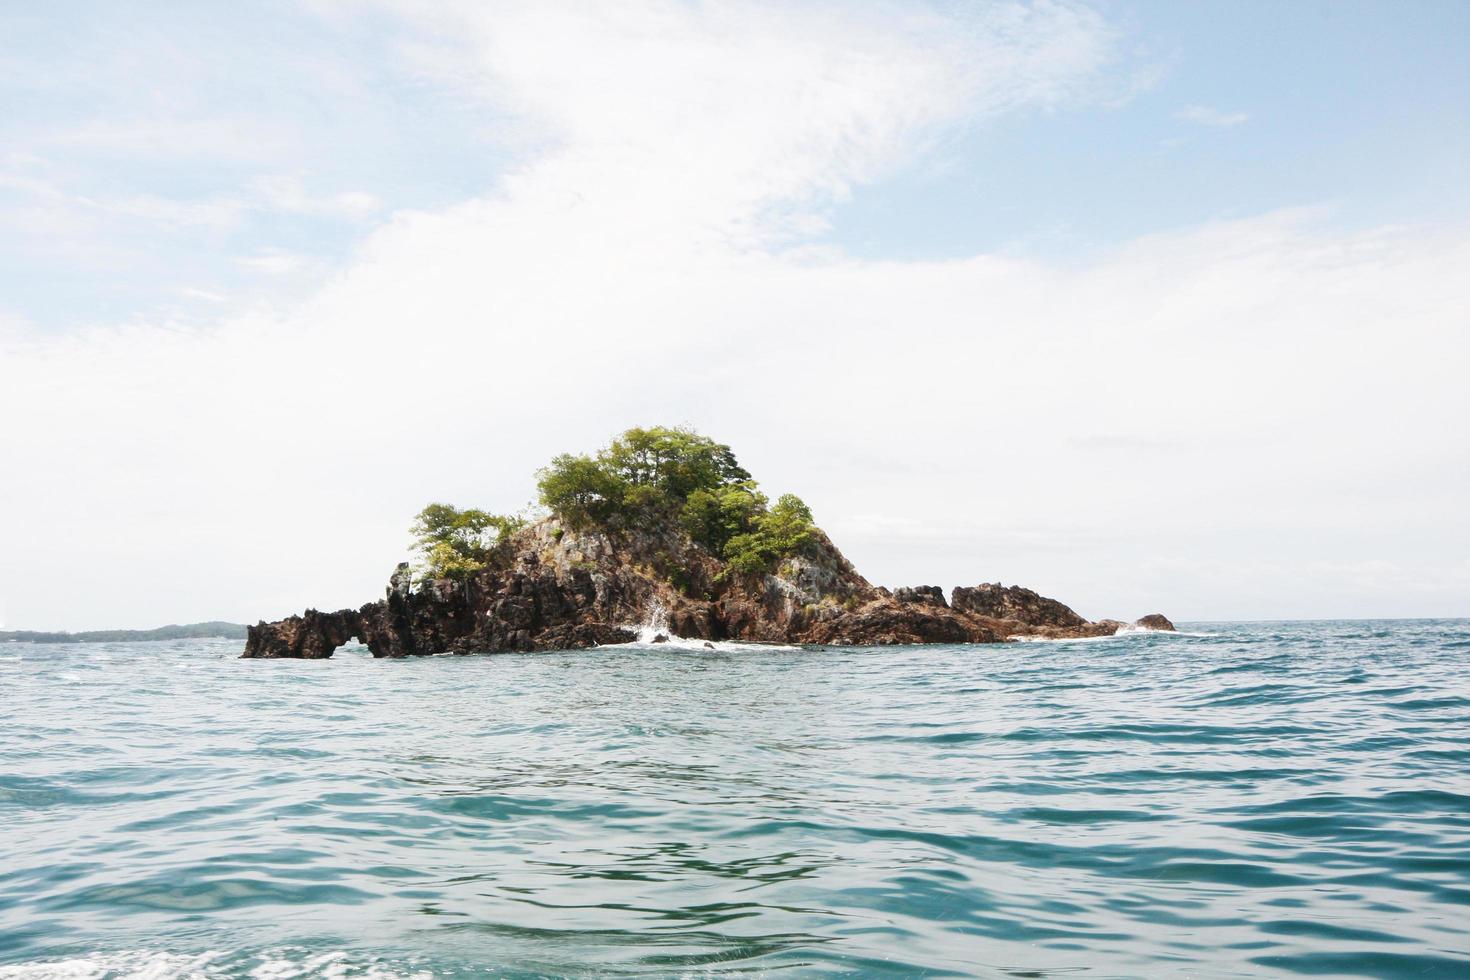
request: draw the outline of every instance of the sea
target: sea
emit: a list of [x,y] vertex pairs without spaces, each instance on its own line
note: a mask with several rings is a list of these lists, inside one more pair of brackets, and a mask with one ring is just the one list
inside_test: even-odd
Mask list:
[[569,652],[376,660],[354,645],[326,661],[240,661],[240,640],[0,646],[0,978],[813,977],[1470,977],[1470,620],[1188,623],[1176,634],[1135,632],[1108,639],[967,646],[806,649],[674,641]]

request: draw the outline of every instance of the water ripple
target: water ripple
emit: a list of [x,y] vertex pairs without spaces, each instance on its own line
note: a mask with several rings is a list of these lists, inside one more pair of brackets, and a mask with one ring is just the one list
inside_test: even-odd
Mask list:
[[0,977],[294,977],[831,975],[836,976],[1470,976],[1470,686],[1464,671],[1470,622],[1389,623],[1202,624],[1179,636],[1136,634],[1096,641],[988,647],[712,651],[630,647],[583,653],[378,662],[350,649],[329,663],[241,663],[231,642],[6,648],[0,745]]

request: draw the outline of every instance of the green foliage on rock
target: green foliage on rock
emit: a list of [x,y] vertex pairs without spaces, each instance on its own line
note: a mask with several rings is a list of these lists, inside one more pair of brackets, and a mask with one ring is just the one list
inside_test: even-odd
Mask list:
[[431,503],[418,514],[411,528],[421,559],[421,578],[464,578],[483,568],[505,564],[509,557],[509,541],[512,535],[526,524],[525,519],[517,516],[492,514],[478,509],[461,510],[449,504]]
[[815,530],[810,508],[794,494],[786,494],[779,498],[775,506],[753,517],[750,531],[733,536],[724,546],[723,553],[726,560],[725,575],[743,575],[766,571],[778,560],[799,554],[812,541]]
[[581,528],[606,525],[624,509],[628,484],[598,461],[585,455],[561,454],[537,475],[540,501],[570,527]]
[[564,454],[557,457],[537,475],[540,501],[572,528],[651,529],[678,518],[691,495],[701,492],[711,493],[750,480],[749,474],[739,466],[730,448],[684,427],[630,428],[594,456]]
[[600,462],[630,485],[651,487],[661,498],[682,501],[697,490],[707,490],[750,479],[750,474],[739,465],[730,447],[703,436],[686,427],[631,428],[609,444],[598,456]]
[[755,520],[767,509],[767,499],[756,487],[753,481],[747,481],[711,490],[700,489],[689,495],[681,511],[680,524],[693,540],[703,545],[716,555],[723,555],[730,540],[753,529]]
[[[538,473],[539,500],[569,529],[619,533],[681,531],[710,554],[726,562],[722,577],[770,572],[777,562],[806,550],[815,531],[810,510],[795,495],[783,495],[772,506],[729,447],[683,427],[630,428],[596,454],[561,454]],[[463,579],[486,567],[507,567],[511,559],[510,538],[525,525],[525,519],[432,502],[418,514],[412,527],[419,556],[418,577]],[[683,592],[693,587],[688,572],[669,566],[660,573]],[[559,541],[564,529],[558,526],[552,533]]]
[[630,428],[594,456],[563,454],[538,473],[540,501],[571,528],[614,531],[653,530],[676,525],[712,554],[727,560],[726,574],[748,574],[768,570],[776,560],[797,554],[811,541],[814,527],[809,509],[794,495],[783,495],[773,508],[729,447],[684,427]]

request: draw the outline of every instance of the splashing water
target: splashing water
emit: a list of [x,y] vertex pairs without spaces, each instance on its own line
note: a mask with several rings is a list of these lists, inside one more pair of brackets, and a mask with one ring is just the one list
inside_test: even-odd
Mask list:
[[642,645],[650,645],[656,642],[670,642],[677,640],[681,643],[689,642],[683,638],[674,636],[668,625],[668,612],[663,603],[655,599],[651,604],[642,623],[631,627],[637,634],[636,643]]
[[655,647],[662,650],[680,651],[733,653],[758,650],[770,650],[799,651],[804,649],[797,645],[766,642],[731,640],[711,640],[679,636],[670,628],[667,608],[660,601],[654,599],[642,623],[626,627],[636,633],[636,638],[628,643],[612,645],[618,647]]

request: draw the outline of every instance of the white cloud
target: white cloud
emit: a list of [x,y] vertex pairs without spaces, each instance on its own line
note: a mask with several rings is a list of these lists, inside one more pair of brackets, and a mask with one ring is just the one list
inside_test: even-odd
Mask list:
[[177,291],[180,295],[190,299],[201,300],[213,304],[229,302],[229,296],[217,292],[190,287],[182,287]]
[[198,198],[174,198],[151,194],[96,196],[69,191],[51,181],[21,172],[0,170],[0,187],[40,200],[57,211],[73,211],[131,219],[154,225],[226,230],[237,226],[248,209],[357,220],[368,217],[380,209],[382,203],[373,195],[359,190],[314,196],[307,192],[300,178],[277,175],[261,177],[251,183],[249,195],[220,195]]
[[9,345],[18,347],[22,341],[29,340],[35,336],[35,328],[25,317],[0,309],[0,345]]
[[164,116],[121,120],[95,119],[41,134],[39,141],[46,146],[79,148],[119,155],[176,159],[224,159],[230,161],[269,161],[287,159],[302,148],[300,138],[289,129],[261,119],[247,117],[211,116],[184,119]]
[[443,203],[477,185],[463,174],[484,139],[468,135],[479,109],[435,98],[432,89],[391,69],[383,52],[393,41],[380,16],[327,24],[301,5],[276,5],[266,13],[224,6],[124,9],[94,2],[83,15],[0,4],[0,35],[8,40],[0,60],[0,240],[0,293],[44,329],[66,329],[75,324],[179,316],[187,287],[237,296],[276,290],[238,261],[270,246],[313,255],[319,271],[346,254],[367,225],[389,208]]
[[1175,118],[1198,125],[1219,128],[1229,128],[1243,124],[1250,120],[1250,115],[1243,111],[1223,111],[1213,107],[1201,105],[1189,105],[1175,113]]
[[257,178],[251,186],[263,206],[271,210],[287,213],[354,219],[366,218],[381,209],[382,203],[375,195],[361,191],[348,191],[319,195],[309,193],[302,179],[296,176],[279,174]]
[[214,230],[228,230],[239,223],[243,205],[235,198],[219,197],[191,200],[181,200],[151,195],[129,195],[110,200],[85,197],[72,197],[80,204],[119,216],[152,224],[202,228]]
[[[0,414],[29,422],[0,429],[0,457],[22,478],[0,482],[0,538],[14,558],[0,567],[0,601],[25,626],[142,625],[172,619],[267,616],[358,603],[376,594],[405,545],[407,518],[430,498],[513,510],[532,494],[531,472],[557,450],[592,447],[625,425],[688,421],[731,443],[772,491],[800,491],[860,568],[887,584],[1021,581],[1075,603],[1088,615],[1250,615],[1267,607],[1301,614],[1467,612],[1435,579],[1470,553],[1461,513],[1468,450],[1443,438],[1445,420],[1470,417],[1470,396],[1459,378],[1470,311],[1470,234],[1333,231],[1313,212],[1285,212],[1147,237],[1086,262],[1061,265],[989,255],[948,262],[866,261],[793,247],[794,226],[905,157],[943,127],[1070,98],[1107,59],[1107,29],[1073,6],[1010,7],[958,24],[900,7],[838,17],[802,9],[649,4],[617,8],[436,7],[418,40],[456,57],[435,67],[499,108],[514,107],[536,153],[485,195],[433,213],[400,211],[366,238],[348,265],[297,308],[238,312],[205,331],[137,326],[78,334],[0,357]],[[1363,592],[1360,561],[1390,562],[1423,587],[1376,597]]]
[[277,249],[262,251],[252,255],[242,257],[236,260],[241,266],[256,272],[272,276],[280,276],[299,272],[311,265],[311,260],[308,256]]
[[120,229],[141,229],[166,233],[215,234],[231,231],[239,226],[246,207],[240,199],[226,195],[184,199],[148,194],[94,195],[74,192],[57,182],[34,173],[38,168],[34,163],[23,169],[0,169],[0,191],[12,192],[0,198],[0,229],[29,244],[30,249],[49,249],[79,257],[94,256],[105,262],[114,261],[126,246],[121,240]]
[[[436,6],[431,40],[405,44],[405,53],[423,70],[489,100],[521,119],[521,139],[551,148],[532,172],[538,185],[554,185],[559,193],[587,186],[601,190],[599,205],[655,198],[690,225],[723,235],[768,237],[788,234],[808,221],[810,211],[911,156],[937,126],[1023,107],[1041,107],[1090,96],[1087,86],[1112,56],[1110,32],[1093,10],[1075,4],[998,4],[946,19],[929,8],[835,8],[824,5],[734,4],[651,3],[613,7],[529,3],[497,5],[492,15],[476,2]],[[425,20],[419,4],[393,4]],[[529,174],[509,182],[513,193]]]

